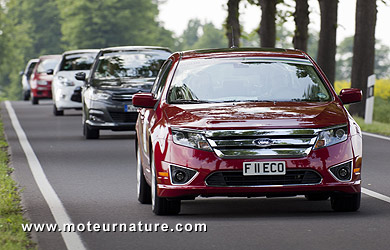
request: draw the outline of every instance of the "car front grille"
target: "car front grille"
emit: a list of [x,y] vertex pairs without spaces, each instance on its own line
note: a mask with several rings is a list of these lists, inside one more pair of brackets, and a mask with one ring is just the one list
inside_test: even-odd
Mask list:
[[124,102],[124,101],[129,102],[127,101],[132,101],[133,95],[134,94],[124,93],[116,93],[112,95],[112,100]]
[[114,122],[123,123],[132,123],[137,121],[138,113],[136,112],[111,112],[109,113]]
[[286,175],[264,175],[244,176],[242,171],[220,171],[214,172],[207,177],[205,181],[208,186],[226,187],[231,186],[231,187],[242,186],[256,186],[295,185],[312,185],[321,183],[322,179],[319,173],[313,170],[286,170]]
[[321,131],[317,129],[275,129],[271,130],[234,130],[208,131],[205,135],[210,145],[218,156],[222,158],[232,159],[253,158],[274,158],[303,157],[308,155],[316,141],[318,133]]

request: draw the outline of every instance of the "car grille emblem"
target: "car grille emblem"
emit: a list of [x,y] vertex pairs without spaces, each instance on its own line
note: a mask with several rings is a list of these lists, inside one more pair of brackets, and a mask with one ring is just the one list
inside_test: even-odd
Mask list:
[[253,140],[253,142],[252,142],[255,146],[260,147],[267,147],[273,145],[273,140],[272,140],[268,138],[261,138]]

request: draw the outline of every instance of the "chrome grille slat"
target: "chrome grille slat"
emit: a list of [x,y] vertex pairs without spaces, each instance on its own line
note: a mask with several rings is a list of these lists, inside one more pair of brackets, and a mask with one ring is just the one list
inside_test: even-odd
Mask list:
[[[222,158],[232,159],[249,158],[265,158],[269,157],[276,158],[285,158],[292,157],[294,158],[303,157],[309,154],[316,141],[318,133],[321,131],[317,129],[274,129],[272,130],[241,130],[236,131],[232,130],[206,131],[205,135],[210,145],[218,156]],[[265,141],[264,146],[262,143],[256,144],[255,140]]]

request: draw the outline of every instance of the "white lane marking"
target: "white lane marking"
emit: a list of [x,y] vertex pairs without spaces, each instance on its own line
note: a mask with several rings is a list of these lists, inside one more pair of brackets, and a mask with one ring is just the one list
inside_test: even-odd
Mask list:
[[390,141],[390,137],[388,137],[380,135],[370,133],[366,132],[362,132],[363,135],[369,136],[377,138],[386,140]]
[[[53,188],[49,182],[43,170],[41,165],[30,144],[19,122],[15,112],[10,102],[5,100],[5,104],[11,120],[11,122],[18,137],[21,146],[25,154],[35,181],[47,203],[57,224],[60,228],[66,224],[72,223],[61,201]],[[66,245],[67,249],[74,250],[85,250],[86,248],[83,243],[79,235],[75,232],[60,232]]]
[[363,193],[370,196],[386,202],[390,203],[390,197],[386,196],[376,192],[369,190],[365,188],[363,188],[361,189],[362,193]]

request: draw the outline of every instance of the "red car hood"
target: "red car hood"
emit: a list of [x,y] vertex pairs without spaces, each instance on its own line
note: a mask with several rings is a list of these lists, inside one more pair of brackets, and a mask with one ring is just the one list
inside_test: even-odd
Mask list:
[[165,106],[165,114],[171,126],[176,127],[199,129],[229,129],[236,128],[243,129],[266,128],[320,128],[347,123],[347,115],[340,104],[335,102],[327,103],[294,103],[290,102],[278,103],[271,103],[241,103],[231,104],[233,103],[223,104],[215,103],[211,104],[169,105]]

